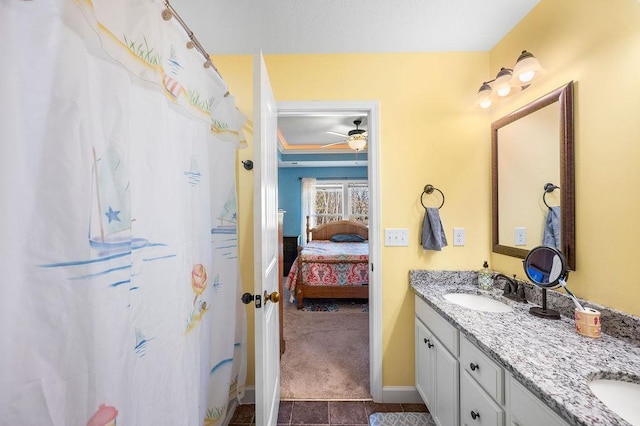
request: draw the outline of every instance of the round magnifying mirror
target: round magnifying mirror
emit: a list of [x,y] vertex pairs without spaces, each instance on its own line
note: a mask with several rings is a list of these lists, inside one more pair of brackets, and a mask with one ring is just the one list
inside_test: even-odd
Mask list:
[[560,315],[557,311],[547,308],[546,292],[548,288],[553,288],[559,286],[561,281],[567,280],[568,272],[567,266],[565,258],[561,252],[555,248],[547,246],[539,246],[534,248],[528,253],[523,262],[524,269],[527,276],[531,281],[542,288],[542,307],[532,307],[529,312],[536,316],[549,319],[559,319]]
[[546,288],[552,288],[558,286],[560,280],[566,280],[568,273],[566,261],[562,253],[555,248],[548,246],[538,246],[531,250],[524,259],[524,269],[527,276],[530,280],[539,286]]

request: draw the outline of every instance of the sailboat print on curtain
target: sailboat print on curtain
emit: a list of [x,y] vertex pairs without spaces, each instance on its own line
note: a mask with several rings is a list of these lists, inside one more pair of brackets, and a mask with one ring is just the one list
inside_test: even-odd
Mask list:
[[[38,265],[44,268],[64,268],[70,271],[69,280],[80,281],[105,277],[108,285],[113,288],[131,284],[131,250],[165,247],[163,243],[150,243],[148,239],[139,237],[132,237],[132,223],[136,220],[131,217],[131,202],[129,186],[129,170],[120,147],[115,143],[111,143],[100,157],[94,147],[92,151],[91,197],[90,206],[88,242],[93,251],[89,259],[69,259],[53,263]],[[152,261],[175,257],[175,253],[157,253],[145,261]],[[130,287],[131,292],[139,287]],[[104,267],[95,267],[104,263]]]
[[168,65],[169,71],[164,73],[162,84],[165,89],[170,96],[175,99],[183,93],[184,89],[178,81],[180,77],[179,74],[183,68],[177,59],[176,48],[172,44],[170,47],[170,56],[168,60]]
[[196,158],[192,155],[190,167],[190,170],[184,173],[187,178],[188,184],[193,187],[197,186],[200,182],[201,176]]
[[110,143],[100,159],[96,156],[95,147],[93,151],[94,163],[93,171],[92,208],[90,219],[89,239],[91,247],[103,251],[111,252],[115,250],[123,250],[128,251],[134,248],[144,247],[148,241],[142,238],[131,239],[131,205],[129,187],[129,171],[120,149],[115,143]]
[[237,230],[237,203],[235,191],[235,187],[232,187],[230,192],[221,211],[217,217],[219,221],[219,225],[211,229],[211,235],[220,234],[236,234]]

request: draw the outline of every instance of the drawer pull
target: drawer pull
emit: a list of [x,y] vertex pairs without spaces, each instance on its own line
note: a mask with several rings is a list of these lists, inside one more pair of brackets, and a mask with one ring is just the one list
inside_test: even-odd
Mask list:
[[470,363],[470,367],[472,371],[478,370],[479,369],[479,365],[478,364]]
[[471,416],[473,420],[475,420],[479,418],[480,418],[480,414],[473,411],[471,411]]
[[431,348],[435,345],[433,344],[429,341],[427,341],[427,344],[428,348]]
[[428,339],[424,338],[424,342],[425,344],[428,343]]

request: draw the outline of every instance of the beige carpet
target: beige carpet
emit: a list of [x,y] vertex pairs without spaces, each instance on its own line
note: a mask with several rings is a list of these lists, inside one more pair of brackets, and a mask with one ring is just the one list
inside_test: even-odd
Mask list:
[[338,312],[318,312],[297,310],[294,304],[284,301],[284,336],[286,343],[286,350],[281,359],[281,399],[324,400],[333,400],[370,399],[369,386],[369,371],[368,312],[363,312],[361,307],[338,304]]

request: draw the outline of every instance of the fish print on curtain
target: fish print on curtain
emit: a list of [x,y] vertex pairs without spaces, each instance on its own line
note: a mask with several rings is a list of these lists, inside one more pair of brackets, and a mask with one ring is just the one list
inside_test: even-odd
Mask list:
[[[230,400],[242,393],[246,369],[244,309],[239,308],[239,282],[235,161],[243,120],[223,82],[207,77],[213,73],[192,65],[196,51],[186,51],[176,29],[160,18],[161,2],[50,1],[3,3],[0,11],[22,23],[3,27],[0,31],[4,40],[21,40],[19,48],[3,47],[3,57],[23,72],[11,81],[23,80],[30,90],[10,91],[0,102],[7,108],[28,103],[30,114],[13,117],[6,129],[16,147],[30,155],[2,155],[2,167],[20,185],[2,186],[0,196],[11,201],[3,214],[23,218],[6,229],[0,261],[3,280],[17,285],[0,287],[0,310],[19,326],[0,329],[0,344],[5,352],[0,362],[0,424],[67,425],[131,425],[222,424]],[[37,73],[28,72],[28,57],[40,51]],[[32,37],[20,38],[15,33],[27,30]],[[41,41],[47,39],[49,49],[42,53]]]

